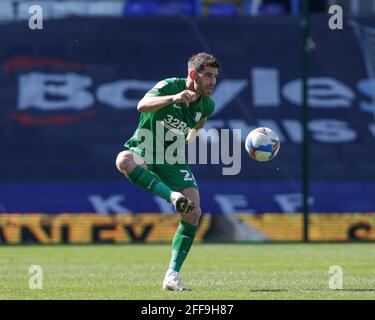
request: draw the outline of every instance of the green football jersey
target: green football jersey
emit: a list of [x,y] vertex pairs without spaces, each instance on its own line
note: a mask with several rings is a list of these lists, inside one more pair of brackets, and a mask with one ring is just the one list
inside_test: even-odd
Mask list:
[[[180,149],[184,150],[186,137],[190,129],[195,127],[199,121],[211,115],[214,111],[215,105],[211,97],[201,96],[198,100],[189,104],[181,103],[176,103],[168,105],[154,112],[141,112],[140,119],[136,131],[130,139],[125,143],[125,147],[133,151],[143,157],[147,156],[155,158],[157,154],[161,154],[165,155],[169,146],[173,149]],[[159,96],[174,95],[186,89],[186,78],[169,78],[159,82],[147,93],[152,93]],[[148,144],[143,142],[148,139]],[[152,139],[152,146],[150,142]]]

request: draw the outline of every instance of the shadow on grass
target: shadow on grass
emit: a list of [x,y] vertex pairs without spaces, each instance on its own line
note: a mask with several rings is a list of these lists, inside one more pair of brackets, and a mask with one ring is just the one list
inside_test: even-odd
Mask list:
[[375,289],[330,289],[326,288],[328,289],[288,289],[257,289],[249,290],[249,292],[297,292],[316,291],[323,291],[342,292],[374,292],[375,294]]
[[283,289],[255,289],[253,290],[248,290],[251,292],[287,292],[291,290]]
[[332,289],[326,288],[328,289],[310,289],[300,290],[303,291],[324,291],[341,292],[375,292],[375,289],[364,289],[366,288],[360,289],[352,288],[351,290],[350,288],[344,289]]
[[338,291],[353,292],[375,292],[375,289],[339,289],[337,290],[331,290],[334,291]]

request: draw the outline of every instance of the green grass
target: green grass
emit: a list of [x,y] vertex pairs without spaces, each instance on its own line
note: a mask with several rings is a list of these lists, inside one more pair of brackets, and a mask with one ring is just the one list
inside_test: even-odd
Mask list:
[[[186,262],[181,271],[181,279],[194,291],[178,293],[161,291],[161,285],[164,273],[169,261],[170,245],[138,245],[110,246],[104,245],[80,246],[0,246],[0,299],[148,299],[213,299],[217,300],[226,299],[252,300],[267,299],[375,299],[375,244],[214,244],[194,245]],[[328,286],[329,277],[328,270],[331,265],[340,265],[343,269],[343,290],[331,290]],[[35,264],[43,267],[43,290],[29,289],[29,267]]]

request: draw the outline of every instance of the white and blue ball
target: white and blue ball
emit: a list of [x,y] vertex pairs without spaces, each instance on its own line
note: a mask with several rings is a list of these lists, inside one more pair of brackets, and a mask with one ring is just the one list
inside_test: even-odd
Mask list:
[[280,147],[280,141],[278,137],[271,129],[265,127],[261,127],[253,130],[249,133],[245,141],[245,147],[250,157],[257,161],[268,161],[272,159],[276,156],[279,151]]

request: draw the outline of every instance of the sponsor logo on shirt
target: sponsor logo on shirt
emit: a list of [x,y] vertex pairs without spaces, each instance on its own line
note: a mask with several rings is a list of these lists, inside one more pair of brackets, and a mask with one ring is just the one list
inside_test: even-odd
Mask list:
[[177,118],[175,118],[171,115],[167,114],[163,121],[164,121],[164,126],[169,129],[172,130],[178,130],[176,131],[184,134],[187,134],[191,128],[187,126],[187,124],[183,121]]

